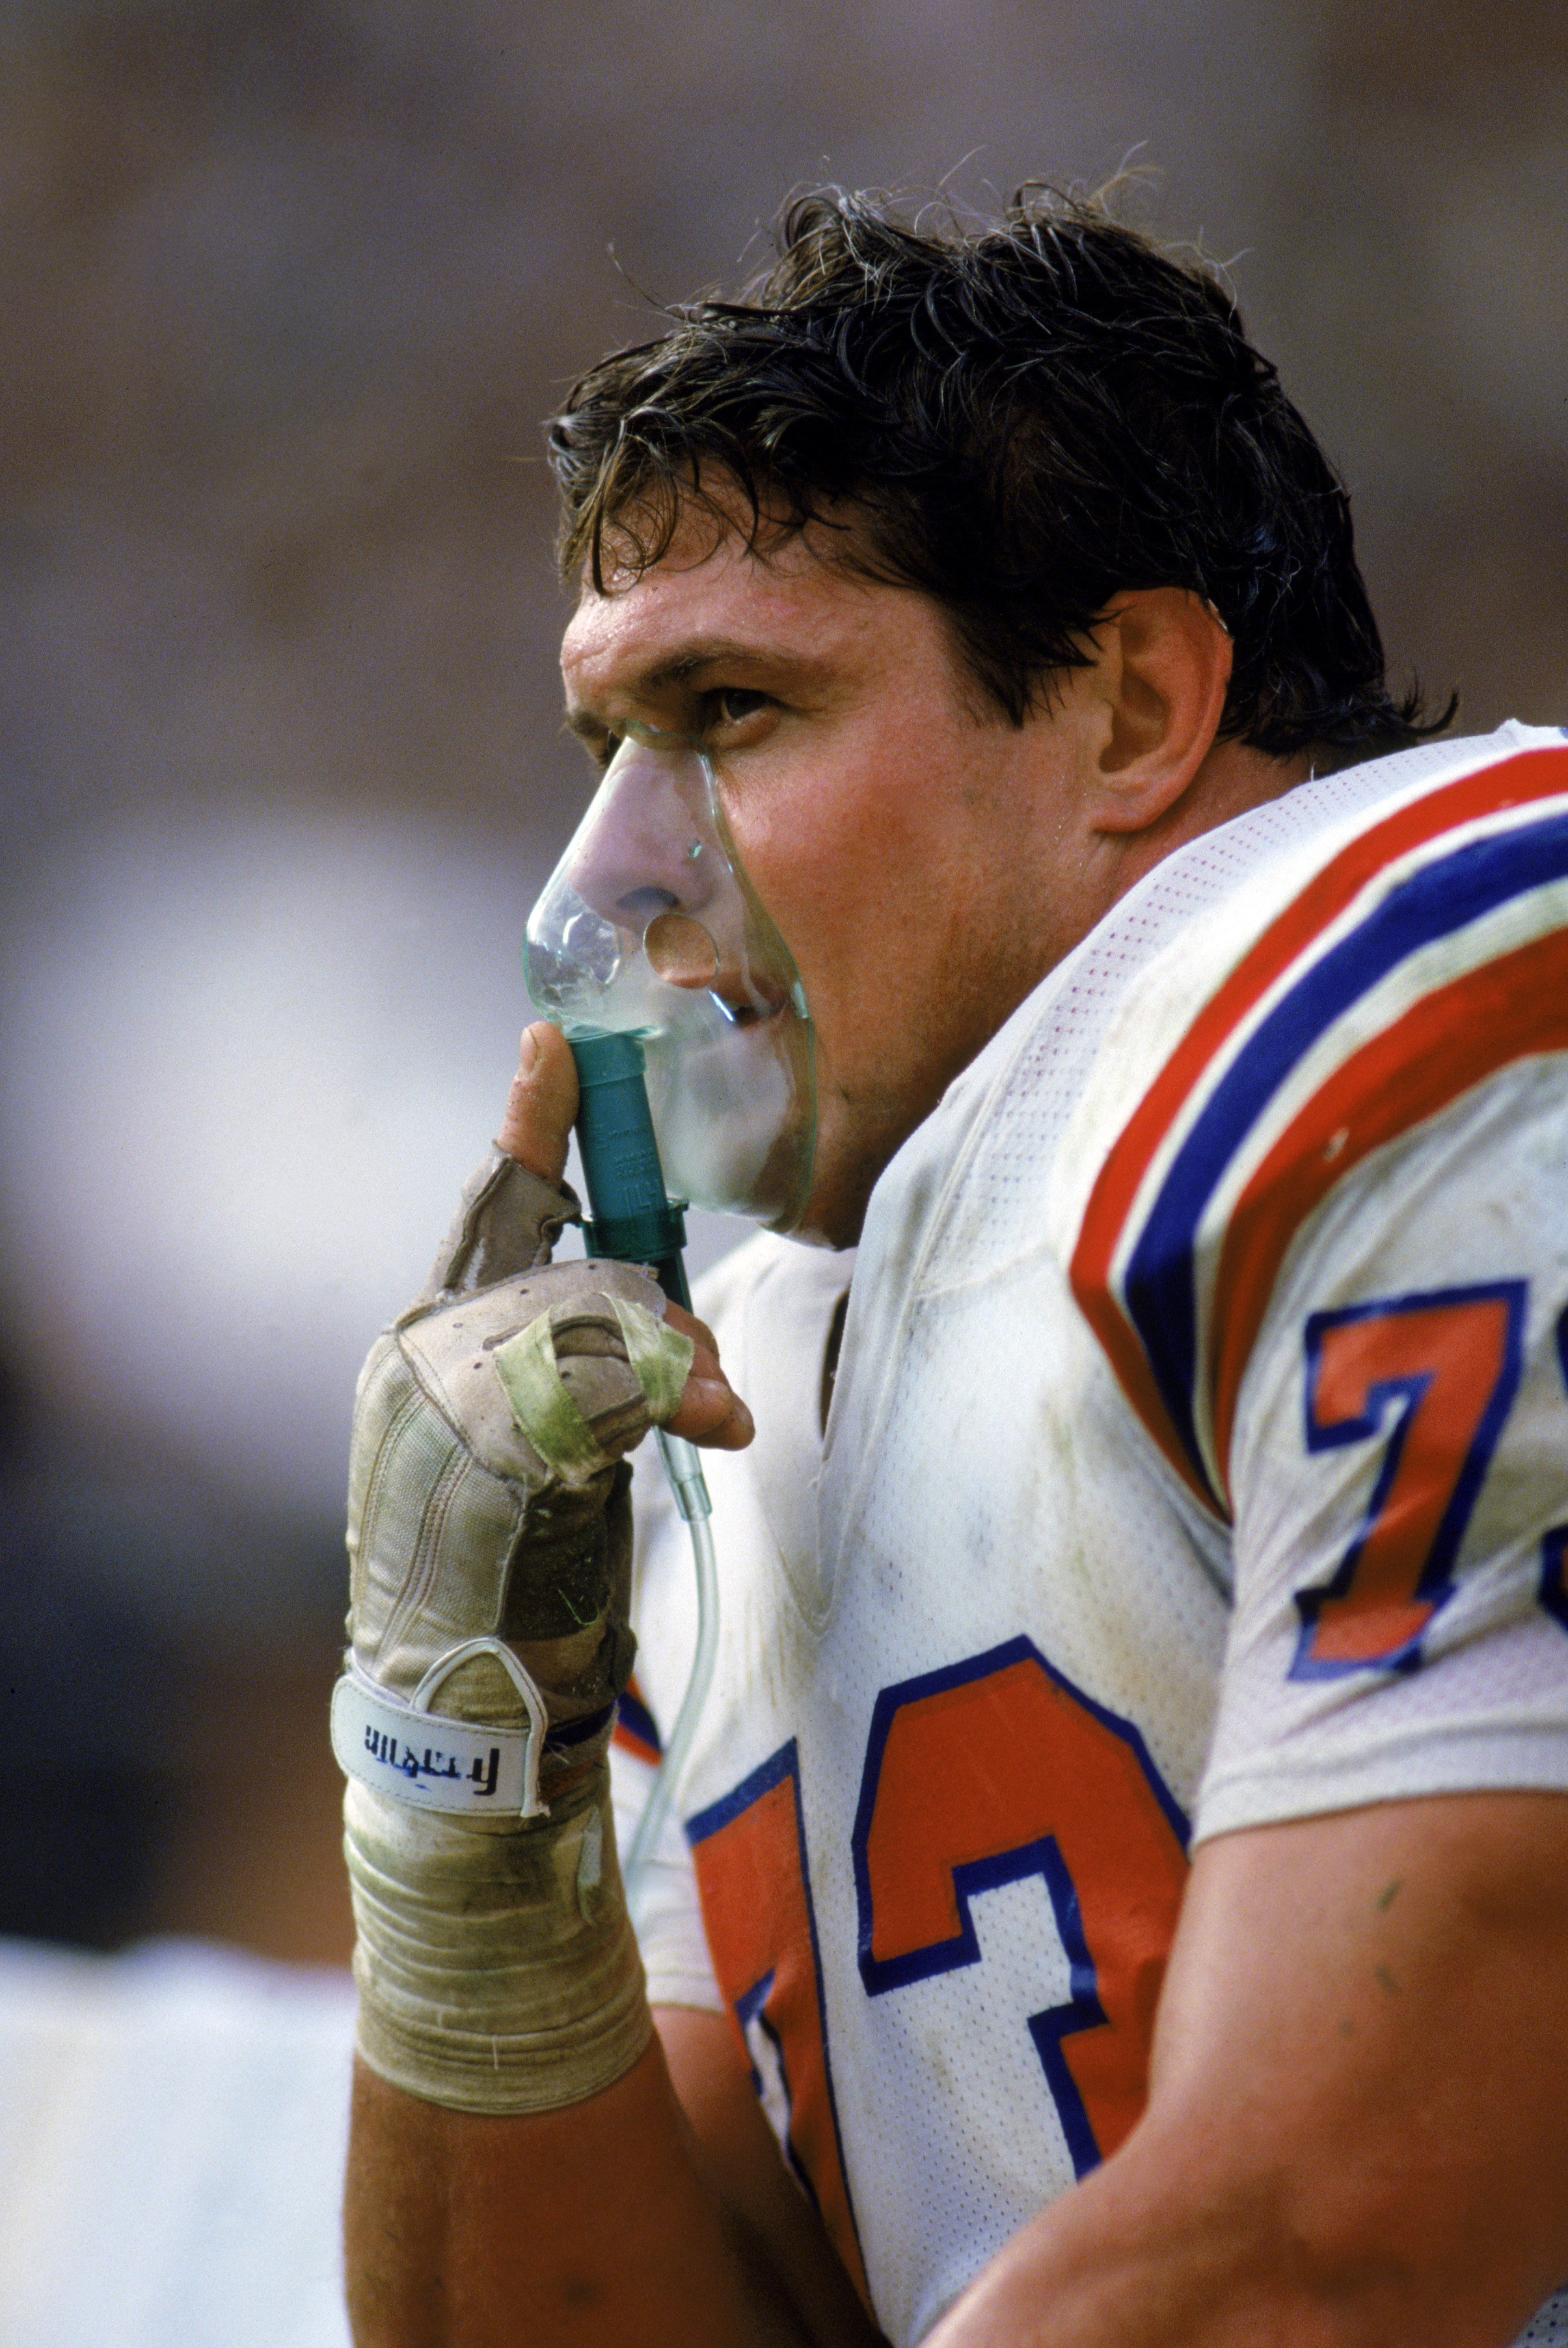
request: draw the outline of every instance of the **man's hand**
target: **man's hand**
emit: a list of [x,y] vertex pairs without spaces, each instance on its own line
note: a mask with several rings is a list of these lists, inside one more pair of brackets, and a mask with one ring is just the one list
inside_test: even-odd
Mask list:
[[456,2109],[505,2113],[554,2108],[600,2091],[638,2061],[651,2028],[608,1825],[604,1759],[617,1699],[631,1675],[629,1449],[655,1425],[676,1425],[697,1440],[747,1441],[750,1420],[723,1379],[710,1334],[686,1315],[676,1328],[650,1274],[632,1264],[550,1262],[550,1245],[576,1203],[558,1184],[576,1091],[570,1054],[552,1029],[528,1035],[501,1149],[471,1182],[424,1292],[373,1349],[359,1385],[351,1455],[348,1540],[352,1566],[349,1668],[334,1698],[334,1744],[350,1781],[345,1820],[358,1931],[361,2054],[388,2082]]
[[[577,1082],[571,1052],[559,1030],[545,1022],[525,1029],[521,1041],[519,1068],[512,1081],[498,1139],[498,1147],[518,1163],[557,1189],[564,1176],[569,1138],[578,1106]],[[694,1358],[678,1411],[665,1423],[670,1432],[701,1446],[734,1449],[748,1445],[754,1431],[749,1410],[729,1386],[719,1365],[716,1341],[705,1324],[676,1304],[666,1303],[665,1317],[673,1326],[694,1342]]]

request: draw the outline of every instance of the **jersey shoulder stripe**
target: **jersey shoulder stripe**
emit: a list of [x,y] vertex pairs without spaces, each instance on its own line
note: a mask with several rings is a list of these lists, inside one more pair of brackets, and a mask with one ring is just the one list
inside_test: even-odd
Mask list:
[[1137,1413],[1194,1495],[1222,1519],[1228,1512],[1226,1458],[1237,1391],[1283,1256],[1305,1219],[1369,1151],[1398,1138],[1511,1060],[1568,1045],[1568,749],[1524,751],[1442,786],[1372,822],[1329,859],[1247,948],[1202,1008],[1111,1146],[1092,1187],[1071,1259],[1072,1289]]

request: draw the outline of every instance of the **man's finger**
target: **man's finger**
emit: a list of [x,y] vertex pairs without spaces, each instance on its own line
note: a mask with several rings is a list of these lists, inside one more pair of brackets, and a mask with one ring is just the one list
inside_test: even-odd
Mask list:
[[699,1356],[706,1353],[717,1363],[718,1358],[717,1342],[711,1328],[693,1313],[670,1300],[665,1305],[665,1318],[684,1334],[693,1339]]
[[730,1386],[720,1365],[717,1341],[710,1327],[675,1303],[667,1303],[665,1316],[670,1324],[692,1339],[696,1349],[678,1412],[668,1424],[669,1431],[688,1440],[710,1447],[742,1448],[751,1441],[755,1430],[749,1409]]
[[678,1411],[669,1422],[670,1435],[683,1435],[689,1444],[705,1444],[717,1451],[743,1451],[757,1433],[748,1410],[718,1365],[718,1340],[707,1323],[677,1305],[665,1305],[665,1320],[693,1342],[695,1352]]
[[498,1138],[499,1146],[518,1162],[552,1184],[559,1184],[564,1173],[569,1137],[579,1102],[575,1068],[568,1045],[558,1028],[541,1021],[525,1029],[521,1039],[519,1067],[511,1085]]
[[703,1375],[699,1360],[688,1378],[678,1410],[667,1423],[668,1431],[699,1446],[729,1449],[741,1449],[751,1442],[756,1428],[748,1409],[716,1366],[713,1375]]

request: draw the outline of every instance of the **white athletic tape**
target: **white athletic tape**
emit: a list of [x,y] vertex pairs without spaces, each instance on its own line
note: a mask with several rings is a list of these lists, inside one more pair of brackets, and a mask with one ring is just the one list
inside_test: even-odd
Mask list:
[[550,1820],[485,1833],[473,1820],[428,1816],[351,1781],[345,1806],[346,1844],[358,1934],[354,1968],[360,1993],[358,2051],[373,2071],[407,2092],[454,2109],[501,2114],[555,2109],[598,2093],[633,2067],[652,2034],[641,1967],[607,1825],[607,1766],[601,1759],[589,1780],[561,1795]]
[[678,1406],[695,1354],[695,1343],[636,1302],[612,1293],[609,1299],[620,1325],[631,1366],[637,1376],[655,1425],[664,1423]]

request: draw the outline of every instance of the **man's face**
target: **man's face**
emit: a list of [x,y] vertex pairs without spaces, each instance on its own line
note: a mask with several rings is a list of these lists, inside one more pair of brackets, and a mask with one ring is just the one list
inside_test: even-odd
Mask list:
[[818,1037],[819,1134],[812,1189],[802,1228],[841,1246],[855,1241],[872,1186],[890,1157],[1032,985],[1089,926],[1071,788],[1092,729],[1075,671],[1064,699],[1018,728],[980,708],[978,690],[960,669],[939,609],[918,592],[860,580],[825,555],[841,540],[820,529],[776,540],[761,557],[695,510],[658,565],[584,591],[562,649],[569,721],[602,758],[628,718],[699,740],[709,755],[732,833],[752,885],[793,952]]

